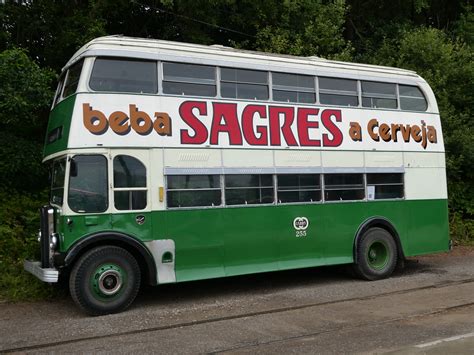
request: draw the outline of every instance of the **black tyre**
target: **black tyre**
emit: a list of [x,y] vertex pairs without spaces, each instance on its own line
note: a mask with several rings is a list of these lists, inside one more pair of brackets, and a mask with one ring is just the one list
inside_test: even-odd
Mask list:
[[355,259],[354,270],[359,277],[368,280],[376,280],[389,277],[395,269],[397,262],[397,246],[391,234],[383,228],[371,228],[360,237],[357,244],[356,261]]
[[120,312],[126,309],[134,300],[139,290],[141,277],[139,265],[133,256],[127,251],[119,247],[113,246],[102,246],[90,250],[80,257],[72,269],[69,281],[69,287],[71,296],[77,305],[87,313],[91,315],[101,315]]

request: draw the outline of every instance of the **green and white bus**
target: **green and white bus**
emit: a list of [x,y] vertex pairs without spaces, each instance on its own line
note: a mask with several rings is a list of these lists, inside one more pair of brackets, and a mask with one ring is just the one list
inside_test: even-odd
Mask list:
[[25,261],[25,269],[50,284],[66,278],[73,299],[84,311],[95,315],[122,311],[132,303],[142,283],[160,284],[334,264],[352,264],[359,277],[370,280],[388,277],[405,257],[449,250],[445,156],[439,113],[434,94],[426,82],[414,72],[395,68],[332,61],[314,57],[296,57],[239,50],[220,46],[206,46],[147,39],[109,36],[95,39],[80,49],[64,67],[51,111],[44,148],[44,162],[51,165],[51,191],[49,204],[41,208],[41,261]]

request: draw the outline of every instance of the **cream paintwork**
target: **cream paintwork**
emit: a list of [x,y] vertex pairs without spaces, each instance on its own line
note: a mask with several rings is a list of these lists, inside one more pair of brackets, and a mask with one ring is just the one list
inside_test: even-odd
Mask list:
[[[198,147],[225,148],[242,148],[258,150],[283,149],[319,150],[319,147],[288,147],[281,131],[280,138],[281,144],[277,146],[252,146],[247,143],[244,138],[241,146],[230,146],[227,133],[219,133],[219,145],[211,145],[209,136],[212,122],[212,102],[219,102],[236,103],[239,121],[245,107],[250,104],[256,104],[269,106],[302,107],[320,108],[319,114],[315,116],[310,116],[309,121],[319,121],[319,128],[312,128],[308,129],[310,139],[322,139],[322,135],[326,134],[332,139],[332,134],[324,126],[321,121],[321,112],[325,109],[336,109],[342,111],[342,121],[333,123],[341,130],[343,137],[343,143],[337,147],[323,147],[327,150],[368,151],[374,150],[381,151],[412,151],[419,152],[426,151],[443,152],[444,148],[441,127],[438,115],[425,113],[408,112],[395,110],[367,110],[359,108],[346,108],[326,107],[319,105],[291,105],[284,103],[257,102],[251,101],[172,97],[145,95],[113,94],[77,94],[71,125],[71,133],[67,148],[105,147],[127,147],[148,148],[159,147],[194,148]],[[103,135],[95,135],[88,131],[84,125],[83,103],[91,106],[93,110],[98,110],[108,117],[115,111],[121,111],[129,115],[129,105],[133,105],[153,118],[155,112],[165,112],[169,114],[172,124],[172,136],[161,136],[153,130],[150,134],[143,136],[132,130],[127,135],[118,135],[110,127]],[[404,142],[399,131],[397,142],[374,141],[367,132],[367,122],[376,117],[379,123],[421,125],[421,120],[435,127],[437,134],[437,143],[428,143],[425,149],[411,138],[409,143]],[[207,102],[207,115],[200,115],[196,110],[192,111],[206,127],[209,133],[206,141],[201,144],[181,144],[180,131],[185,129],[192,137],[195,131],[181,119],[179,108],[182,103],[189,100]],[[349,137],[350,122],[358,122],[362,129],[362,141],[354,141]],[[261,118],[257,113],[253,122],[255,131],[256,126],[268,126],[269,122],[268,118]],[[298,140],[296,118],[291,126],[294,137]]]

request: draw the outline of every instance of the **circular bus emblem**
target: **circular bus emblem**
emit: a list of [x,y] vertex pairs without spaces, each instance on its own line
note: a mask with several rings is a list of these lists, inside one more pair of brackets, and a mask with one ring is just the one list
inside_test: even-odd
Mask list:
[[293,222],[293,225],[296,230],[305,230],[308,228],[309,224],[309,220],[305,217],[296,217]]
[[136,218],[136,223],[140,225],[143,225],[145,222],[145,216],[143,215],[137,215]]

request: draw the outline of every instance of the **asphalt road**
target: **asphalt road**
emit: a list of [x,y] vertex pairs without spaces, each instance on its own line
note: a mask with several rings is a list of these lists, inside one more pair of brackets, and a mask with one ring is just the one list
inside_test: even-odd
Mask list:
[[130,353],[134,352],[155,353],[351,353],[440,354],[451,353],[474,354],[474,248],[457,248],[453,253],[412,259],[390,279],[373,282],[355,280],[342,267],[320,268],[271,273],[162,286],[143,290],[131,308],[124,313],[99,317],[88,317],[81,313],[68,298],[47,302],[10,304],[0,304],[0,352],[43,353]]

